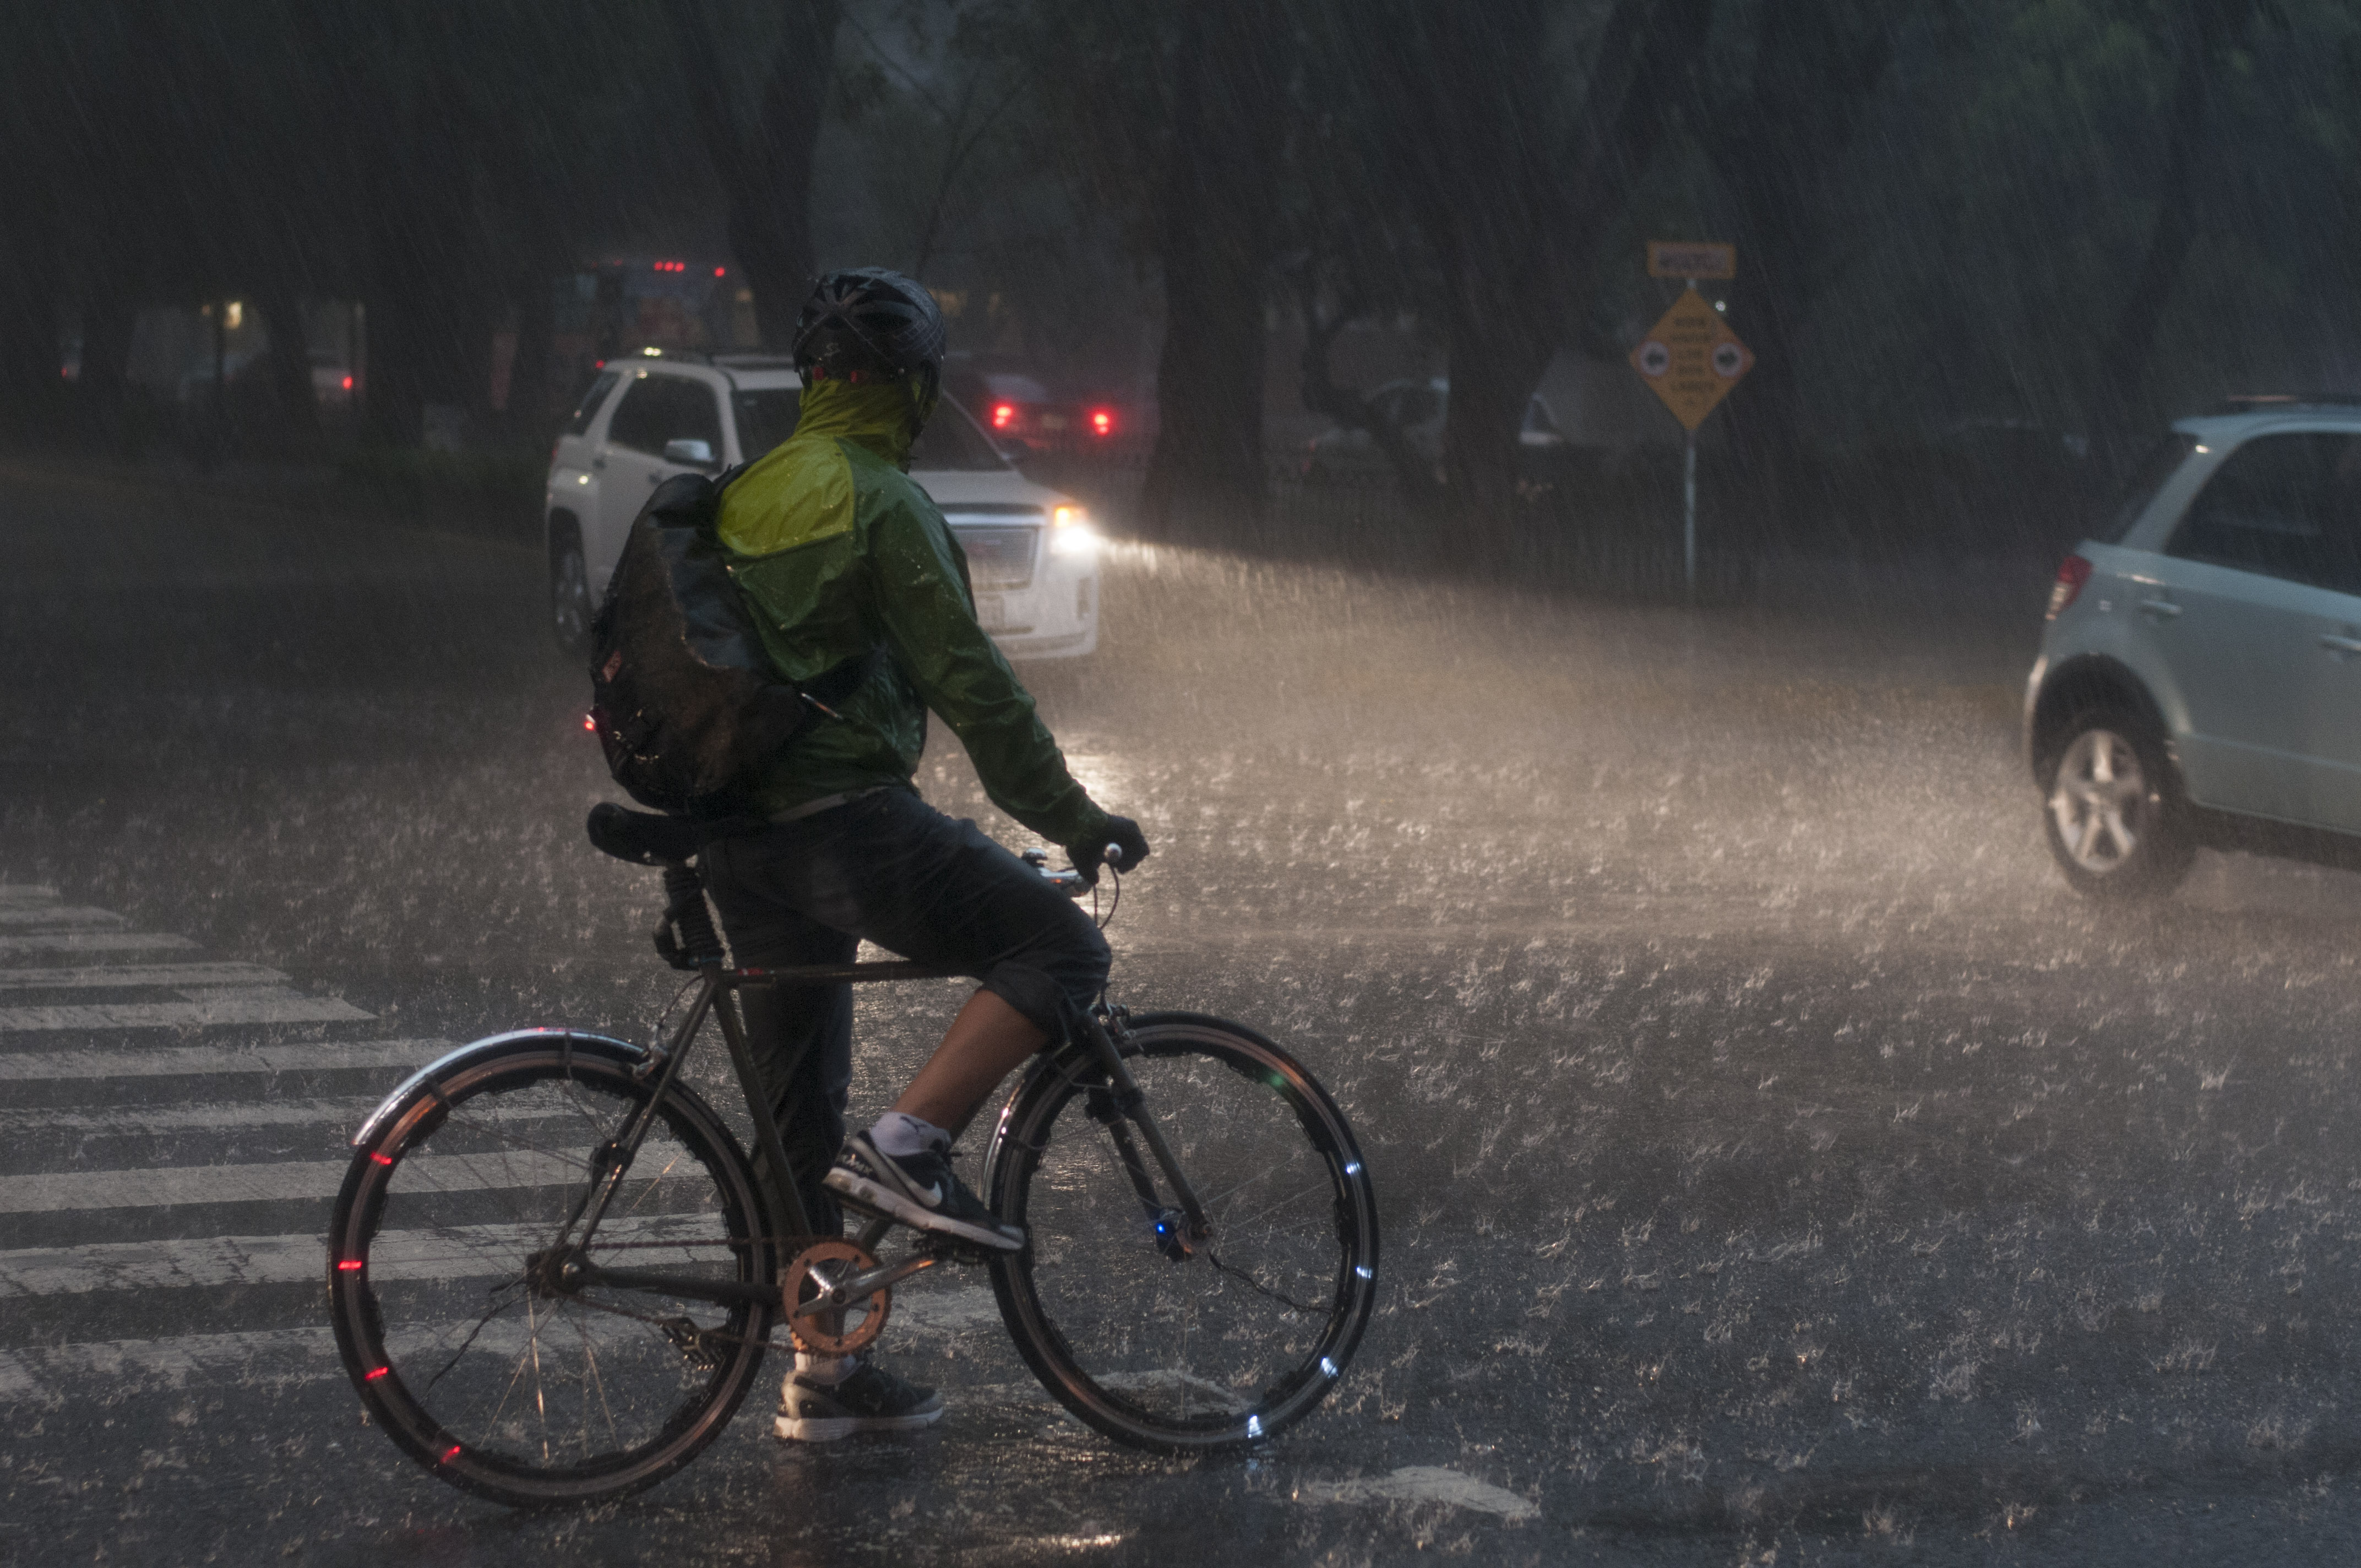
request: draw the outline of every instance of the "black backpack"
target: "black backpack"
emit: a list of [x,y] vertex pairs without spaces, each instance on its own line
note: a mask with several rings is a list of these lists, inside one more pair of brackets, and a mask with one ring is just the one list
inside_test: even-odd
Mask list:
[[727,565],[716,531],[720,494],[738,470],[716,477],[683,473],[659,485],[634,522],[591,629],[592,724],[613,779],[642,805],[685,817],[715,818],[743,813],[764,769],[803,725],[848,696],[869,674],[877,654],[861,655],[826,673],[806,691],[778,677]]

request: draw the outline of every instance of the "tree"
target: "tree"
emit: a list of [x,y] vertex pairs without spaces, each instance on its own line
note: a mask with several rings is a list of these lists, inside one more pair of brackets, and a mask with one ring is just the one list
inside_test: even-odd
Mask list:
[[835,0],[786,0],[778,8],[778,28],[751,114],[740,106],[740,93],[705,0],[665,0],[664,8],[687,85],[690,105],[725,201],[730,246],[753,297],[758,331],[765,346],[784,350],[792,345],[796,321],[810,288],[815,267],[809,207],[814,154],[828,105],[840,10]]

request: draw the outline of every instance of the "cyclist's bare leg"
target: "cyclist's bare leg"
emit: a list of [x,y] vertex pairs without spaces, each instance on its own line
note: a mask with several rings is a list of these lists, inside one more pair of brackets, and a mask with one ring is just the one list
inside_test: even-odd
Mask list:
[[990,990],[980,989],[972,994],[950,1026],[939,1047],[891,1108],[957,1135],[1000,1080],[1038,1049],[1047,1040],[1045,1032]]

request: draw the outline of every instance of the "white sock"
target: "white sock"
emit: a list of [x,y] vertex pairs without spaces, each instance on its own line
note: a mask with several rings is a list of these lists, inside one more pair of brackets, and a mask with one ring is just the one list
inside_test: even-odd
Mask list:
[[795,1356],[796,1376],[818,1386],[833,1387],[851,1376],[860,1365],[860,1358],[856,1356],[818,1354],[798,1351]]
[[932,1150],[946,1151],[951,1142],[949,1133],[928,1122],[904,1113],[889,1111],[873,1124],[868,1134],[870,1141],[882,1154],[897,1158]]

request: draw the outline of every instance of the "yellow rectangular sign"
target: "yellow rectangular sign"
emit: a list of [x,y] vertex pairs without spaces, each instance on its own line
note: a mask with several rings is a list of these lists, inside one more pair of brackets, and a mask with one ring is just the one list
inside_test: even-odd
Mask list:
[[1649,276],[1659,278],[1714,280],[1729,280],[1735,277],[1735,247],[1728,244],[1650,241],[1647,249]]

